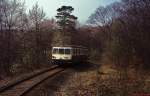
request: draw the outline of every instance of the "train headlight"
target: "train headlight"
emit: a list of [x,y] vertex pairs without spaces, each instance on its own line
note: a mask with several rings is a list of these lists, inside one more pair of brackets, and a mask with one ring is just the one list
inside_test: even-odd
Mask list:
[[64,57],[64,59],[69,60],[72,58],[70,57]]
[[56,57],[54,56],[52,56],[52,59],[56,59]]
[[66,59],[70,59],[68,57],[64,57]]

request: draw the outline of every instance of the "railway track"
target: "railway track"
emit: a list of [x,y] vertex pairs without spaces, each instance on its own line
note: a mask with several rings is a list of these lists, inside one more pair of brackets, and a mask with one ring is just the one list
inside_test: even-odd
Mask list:
[[53,67],[44,71],[39,73],[32,76],[30,76],[26,78],[22,79],[24,80],[18,80],[20,81],[13,83],[15,84],[10,84],[10,85],[4,88],[3,87],[1,91],[0,89],[0,96],[23,96],[27,94],[29,92],[34,88],[49,78],[54,76],[59,73],[65,70],[65,68],[61,68],[61,67],[56,66],[54,67]]

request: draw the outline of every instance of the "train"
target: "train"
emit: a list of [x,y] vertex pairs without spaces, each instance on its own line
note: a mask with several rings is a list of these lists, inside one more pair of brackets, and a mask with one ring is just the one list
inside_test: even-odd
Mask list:
[[88,48],[82,46],[68,45],[66,46],[53,46],[52,49],[52,57],[51,55],[52,63],[55,64],[60,64],[69,63],[73,63],[86,62],[88,60],[89,54]]

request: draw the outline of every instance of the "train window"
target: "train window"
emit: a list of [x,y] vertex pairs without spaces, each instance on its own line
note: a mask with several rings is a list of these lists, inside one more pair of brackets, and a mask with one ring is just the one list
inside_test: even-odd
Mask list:
[[82,55],[86,54],[85,53],[83,48],[82,51]]
[[77,54],[80,55],[80,49],[78,48],[77,50]]
[[82,51],[83,50],[79,49],[79,54],[82,55]]
[[73,48],[73,55],[76,55],[75,48]]
[[58,49],[54,48],[52,53],[55,54],[59,53],[58,52]]
[[77,48],[75,48],[75,55],[79,54],[77,52]]
[[78,55],[78,49],[76,47],[76,55]]
[[59,49],[59,54],[64,54],[64,52],[65,54],[64,49]]
[[75,55],[79,54],[77,52],[77,48],[75,48]]
[[83,49],[81,49],[81,55],[83,55]]
[[70,54],[71,52],[71,50],[69,49],[65,49],[65,54]]
[[78,49],[78,54],[81,55],[81,51],[82,50]]

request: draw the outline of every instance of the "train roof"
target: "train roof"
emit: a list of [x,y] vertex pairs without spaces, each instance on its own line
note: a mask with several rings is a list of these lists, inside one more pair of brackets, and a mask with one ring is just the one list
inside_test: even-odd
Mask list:
[[52,46],[52,48],[58,48],[62,47],[65,48],[63,47],[72,48],[83,48],[87,49],[87,47],[79,45],[66,45],[62,46]]

